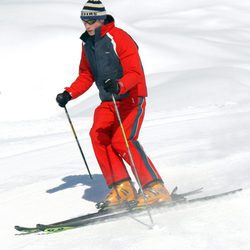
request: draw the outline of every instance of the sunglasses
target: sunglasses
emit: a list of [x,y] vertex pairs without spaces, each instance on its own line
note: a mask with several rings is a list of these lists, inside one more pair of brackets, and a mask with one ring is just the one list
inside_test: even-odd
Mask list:
[[97,20],[83,20],[83,22],[89,24],[90,25],[94,24]]

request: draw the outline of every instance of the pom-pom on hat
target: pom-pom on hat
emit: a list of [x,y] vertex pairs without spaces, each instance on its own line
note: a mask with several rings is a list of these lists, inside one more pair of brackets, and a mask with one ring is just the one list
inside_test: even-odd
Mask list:
[[84,6],[81,12],[81,19],[84,20],[102,20],[106,19],[106,10],[104,6],[100,0],[88,0],[86,4]]

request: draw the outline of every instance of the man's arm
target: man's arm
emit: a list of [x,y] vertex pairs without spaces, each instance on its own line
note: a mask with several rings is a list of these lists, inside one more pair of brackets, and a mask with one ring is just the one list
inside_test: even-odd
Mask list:
[[91,71],[90,67],[87,61],[85,52],[84,47],[83,45],[82,48],[82,52],[80,64],[79,69],[79,75],[76,80],[72,83],[70,87],[66,87],[65,89],[72,97],[72,99],[74,99],[86,92],[92,85],[94,81],[93,75]]
[[144,75],[143,70],[140,58],[138,51],[138,47],[134,40],[125,32],[121,30],[118,35],[114,37],[114,40],[116,44],[116,51],[119,58],[122,66],[123,68],[123,76],[119,81],[120,90],[119,94],[124,94],[132,88],[142,80],[140,79],[144,78]]

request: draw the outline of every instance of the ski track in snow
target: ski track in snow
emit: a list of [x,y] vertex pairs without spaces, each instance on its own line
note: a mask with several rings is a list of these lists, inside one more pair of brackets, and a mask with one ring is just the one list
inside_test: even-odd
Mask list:
[[1,73],[0,90],[0,164],[1,170],[0,181],[1,235],[0,248],[6,250],[25,249],[61,249],[169,249],[250,250],[249,236],[250,220],[250,90],[249,1],[217,0],[198,1],[170,0],[159,0],[156,4],[152,2],[126,0],[103,2],[115,17],[117,25],[128,31],[138,42],[149,88],[146,114],[140,138],[145,150],[158,168],[167,186],[171,190],[177,185],[181,193],[204,186],[204,191],[199,196],[213,194],[237,188],[244,188],[241,193],[215,200],[171,208],[166,211],[152,211],[156,227],[149,231],[142,223],[149,223],[147,216],[139,216],[135,219],[129,217],[114,221],[51,235],[33,235],[23,236],[15,235],[14,225],[32,226],[37,223],[48,223],[95,211],[95,203],[103,198],[108,191],[95,158],[88,133],[91,127],[93,109],[99,102],[94,86],[85,96],[67,105],[94,179],[90,180],[64,113],[55,103],[55,95],[76,77],[80,53],[80,43],[78,38],[82,31],[78,16],[83,3],[78,1],[33,1],[13,0],[0,2],[0,33],[5,35],[0,42],[0,66],[4,69]]

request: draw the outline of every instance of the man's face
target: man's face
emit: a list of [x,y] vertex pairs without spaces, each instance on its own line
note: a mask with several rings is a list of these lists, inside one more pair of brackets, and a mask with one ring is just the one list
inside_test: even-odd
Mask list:
[[[86,30],[90,36],[96,35],[95,34],[95,29],[103,25],[103,20],[90,20],[88,21],[83,21],[84,25],[86,29]],[[95,23],[92,23],[93,22]]]

